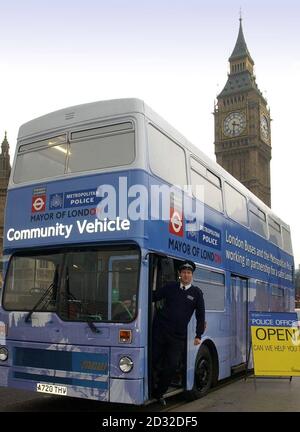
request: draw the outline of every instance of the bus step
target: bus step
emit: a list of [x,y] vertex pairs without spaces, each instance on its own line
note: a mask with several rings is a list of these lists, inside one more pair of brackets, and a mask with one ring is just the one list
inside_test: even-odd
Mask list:
[[[169,387],[168,391],[164,394],[164,398],[168,398],[174,396],[183,392],[183,390],[182,388],[178,389],[174,389],[173,387]],[[152,398],[150,399],[144,403],[145,406],[153,403],[157,400]]]
[[231,372],[232,374],[236,374],[246,370],[246,363],[242,363],[231,367]]

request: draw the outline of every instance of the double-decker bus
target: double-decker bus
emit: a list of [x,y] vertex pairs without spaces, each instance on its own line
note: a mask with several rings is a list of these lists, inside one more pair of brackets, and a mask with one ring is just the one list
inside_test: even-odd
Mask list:
[[249,311],[289,311],[294,309],[293,262],[290,228],[255,196],[222,168],[207,157],[139,99],[122,99],[90,103],[60,110],[30,121],[20,128],[7,196],[4,241],[4,283],[1,295],[0,320],[0,386],[103,401],[141,405],[151,400],[151,352],[152,348],[151,327],[155,305],[152,300],[153,291],[165,283],[178,278],[178,267],[186,258],[195,262],[194,283],[203,291],[206,308],[206,329],[200,346],[194,346],[195,318],[189,323],[185,354],[167,394],[185,392],[190,399],[202,396],[218,381],[245,367],[249,342],[247,323]]

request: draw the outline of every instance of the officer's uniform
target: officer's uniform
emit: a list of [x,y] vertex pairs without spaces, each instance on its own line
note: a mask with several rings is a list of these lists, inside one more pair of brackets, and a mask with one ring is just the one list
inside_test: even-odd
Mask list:
[[[174,282],[165,285],[159,290],[153,293],[154,301],[163,300],[163,308],[156,310],[153,322],[153,340],[152,361],[157,377],[157,383],[154,383],[154,387],[153,396],[158,399],[165,393],[170,384],[184,350],[187,334],[187,327],[193,313],[195,310],[197,323],[196,332],[196,336],[200,339],[205,327],[205,309],[202,291],[197,287],[191,284],[185,287],[179,283]],[[193,270],[196,269],[193,262]],[[181,269],[185,266],[184,264],[179,268]]]

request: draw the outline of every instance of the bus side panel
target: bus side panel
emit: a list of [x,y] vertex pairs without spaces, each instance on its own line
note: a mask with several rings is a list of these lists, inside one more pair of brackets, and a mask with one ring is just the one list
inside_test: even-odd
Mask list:
[[0,387],[7,387],[8,385],[8,381],[9,367],[5,366],[0,366]]
[[144,380],[142,379],[133,380],[123,379],[110,379],[110,402],[123,403],[139,405],[143,404],[144,400],[144,395],[143,397],[144,389]]

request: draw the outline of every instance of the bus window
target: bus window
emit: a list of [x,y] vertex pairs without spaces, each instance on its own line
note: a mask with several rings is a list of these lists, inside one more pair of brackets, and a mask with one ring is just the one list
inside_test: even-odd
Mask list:
[[105,251],[93,250],[94,251],[74,252],[67,254],[64,293],[66,308],[63,309],[64,319],[75,321],[83,321],[89,319],[96,321],[115,321],[128,322],[134,319],[136,312],[135,301],[137,296],[139,259],[136,251],[115,251],[109,250]]
[[26,144],[24,144],[19,147],[14,174],[14,182],[19,183],[53,177],[69,173],[87,171],[126,165],[131,164],[135,158],[135,142],[133,125],[130,121],[126,123],[118,124],[81,131],[71,133],[71,142],[67,143],[66,135],[63,135]]
[[284,290],[285,289],[272,284],[271,289],[271,294],[272,292],[271,301],[271,310],[274,311],[282,311],[284,307],[285,298],[284,294],[285,294]]
[[65,135],[61,135],[42,140],[36,141],[26,144],[21,144],[19,147],[18,153],[21,153],[26,152],[32,150],[36,150],[42,148],[49,148],[53,146],[58,146],[67,142],[67,136]]
[[[37,311],[48,311],[57,312],[62,319],[69,321],[113,321],[128,322],[134,320],[136,313],[135,301],[137,297],[138,283],[139,256],[136,250],[121,250],[105,249],[83,250],[72,250],[67,252],[30,256],[14,256],[11,260],[4,290],[3,307],[8,310],[29,311],[33,308]],[[43,295],[46,301],[36,306]]]
[[252,309],[256,311],[269,311],[269,287],[268,283],[257,280],[256,283],[256,293],[254,303]]
[[187,176],[184,150],[173,141],[150,124],[148,126],[148,139],[149,151],[150,165],[152,172],[173,185],[183,186],[187,184]]
[[51,290],[51,285],[55,278],[63,257],[60,253],[55,255],[25,256],[14,256],[10,262],[8,274],[6,281],[3,303],[4,308],[8,310],[29,311],[33,308],[50,286],[49,294],[45,300],[45,303],[41,305],[39,309],[46,310],[54,310],[57,291],[56,285]]
[[250,228],[255,232],[259,234],[265,238],[267,238],[267,231],[266,216],[264,212],[251,202],[249,202],[249,216]]
[[[26,146],[21,146],[17,156],[14,174],[14,182],[18,183],[62,175],[65,173],[65,166],[67,151],[67,144],[63,144],[48,146],[43,146],[36,150],[31,148],[29,143],[27,152],[23,151],[28,147]],[[47,143],[51,143],[50,139]],[[45,144],[45,141],[40,142]]]
[[229,217],[246,226],[248,225],[247,206],[246,202],[246,198],[239,192],[226,182],[225,185],[225,194],[226,210]]
[[73,132],[71,134],[71,141],[79,139],[108,134],[110,134],[123,131],[133,130],[133,124],[130,122],[124,122],[126,123],[115,124],[104,126],[99,127],[97,128],[87,129],[79,131]]
[[[223,204],[221,188],[221,182],[220,178],[210,171],[205,167],[198,161],[192,157],[190,158],[191,168],[191,178],[193,195],[198,199],[218,211],[223,212]],[[200,188],[196,189],[198,185]]]
[[205,269],[197,268],[194,273],[193,279],[196,285],[202,290],[204,296],[205,306],[205,310],[223,311],[225,308],[225,279],[224,274]]
[[281,228],[278,222],[276,222],[273,218],[269,217],[268,217],[269,237],[270,241],[277,245],[277,246],[282,247]]
[[283,243],[283,247],[285,251],[291,254],[292,254],[292,248],[291,235],[289,231],[283,226],[282,227],[282,231]]
[[133,127],[131,123],[125,123],[123,124],[110,126],[72,133],[71,138],[70,149],[67,168],[68,173],[107,168],[131,164],[135,158],[135,144]]
[[195,197],[216,210],[221,212],[223,210],[222,195],[220,187],[218,187],[205,178],[197,172],[192,169],[191,172],[192,190]]
[[208,170],[207,171],[207,178],[218,187],[221,188],[221,183],[220,178],[215,175],[215,174]]
[[208,176],[207,175],[207,171],[206,167],[202,165],[202,164],[192,157],[190,159],[191,169],[192,169],[204,177]]
[[123,256],[115,256],[110,258],[109,267],[109,288],[108,292],[110,301],[109,302],[109,311],[108,309],[109,319],[116,321],[131,321],[136,314],[136,298],[137,296],[136,289],[138,274],[138,255],[125,255]]

